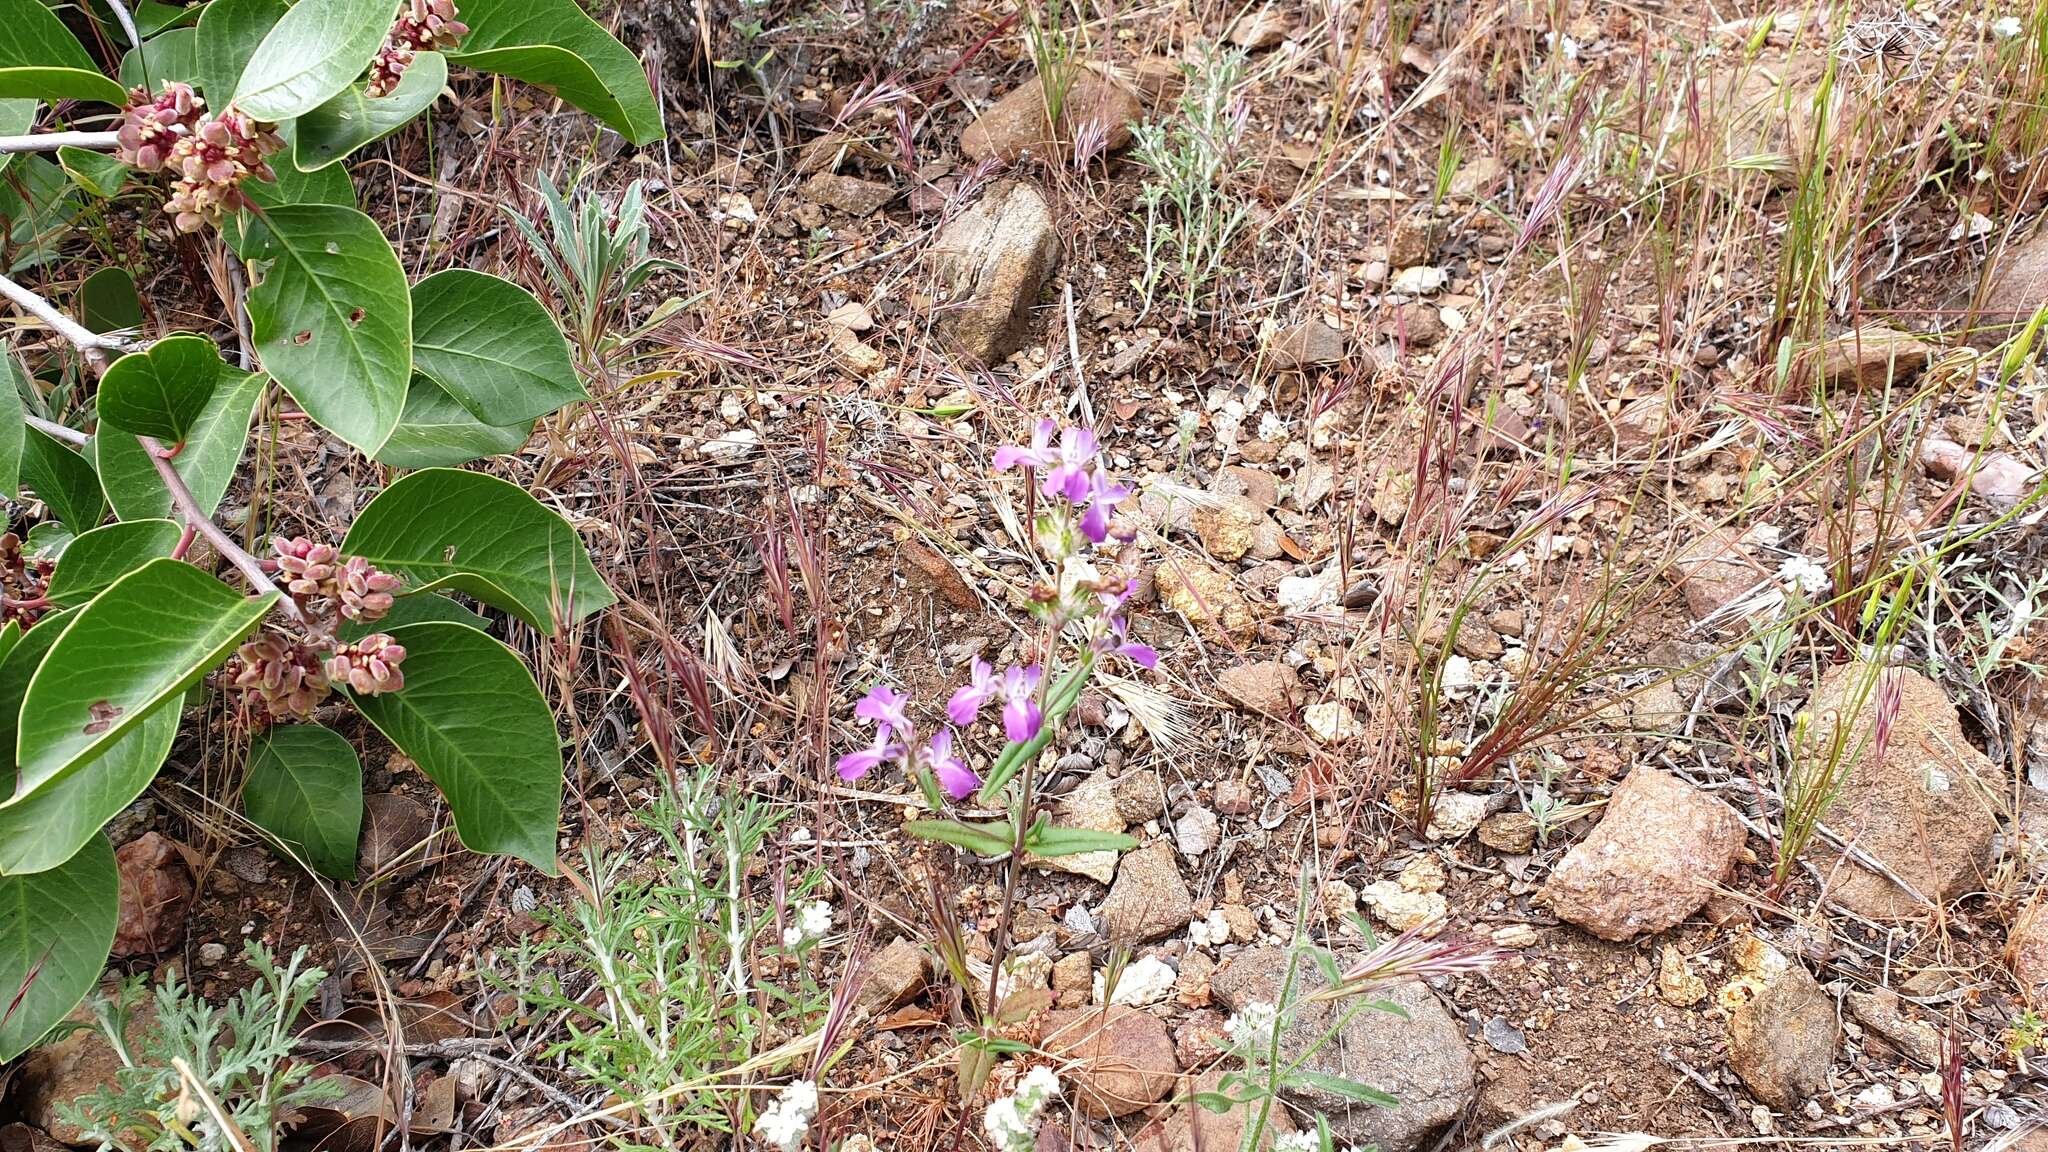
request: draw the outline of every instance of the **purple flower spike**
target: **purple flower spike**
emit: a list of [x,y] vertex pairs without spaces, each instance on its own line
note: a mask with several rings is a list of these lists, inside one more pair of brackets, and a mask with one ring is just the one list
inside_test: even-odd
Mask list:
[[1060,444],[1052,465],[1046,472],[1041,485],[1042,491],[1047,498],[1063,497],[1070,503],[1078,505],[1088,497],[1090,489],[1088,470],[1099,450],[1094,432],[1086,428],[1073,426],[1062,431]]
[[1000,446],[994,455],[993,466],[996,471],[1006,471],[1020,465],[1036,469],[1048,467],[1059,459],[1052,449],[1052,440],[1058,426],[1051,420],[1040,420],[1034,429],[1033,442],[1030,447],[1014,446]]
[[992,668],[986,661],[977,658],[972,661],[969,683],[954,691],[947,704],[948,717],[958,726],[966,727],[974,723],[983,707],[999,692],[1001,685]]
[[877,684],[856,705],[854,711],[857,717],[877,723],[880,727],[879,735],[883,740],[896,733],[909,734],[913,729],[904,707],[907,702],[906,694],[894,692],[883,685]]
[[1156,667],[1158,659],[1156,650],[1148,645],[1128,641],[1128,623],[1122,618],[1113,618],[1110,623],[1111,635],[1115,642],[1113,650],[1143,668],[1150,670]]
[[949,729],[934,733],[929,744],[929,757],[930,763],[942,787],[951,798],[958,800],[970,795],[981,783],[977,774],[952,751],[953,732]]
[[1042,722],[1041,710],[1035,695],[1042,674],[1036,665],[1025,667],[1010,667],[1004,674],[1002,691],[1006,701],[1001,712],[1007,738],[1015,743],[1028,741],[1038,736]]
[[885,727],[877,732],[876,742],[868,748],[841,756],[836,766],[840,778],[850,782],[861,779],[875,768],[901,755],[903,751],[902,746],[890,740],[889,730]]

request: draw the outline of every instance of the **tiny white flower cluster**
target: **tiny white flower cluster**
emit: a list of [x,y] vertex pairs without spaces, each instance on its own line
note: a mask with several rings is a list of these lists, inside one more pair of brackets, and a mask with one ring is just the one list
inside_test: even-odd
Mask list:
[[1829,588],[1831,581],[1825,566],[1805,555],[1795,554],[1787,558],[1780,566],[1778,574],[1782,583],[1809,597],[1825,593]]
[[2011,39],[2019,36],[2023,28],[2023,23],[2018,17],[2008,15],[1997,20],[1992,26],[1993,33],[2000,39]]
[[822,899],[805,905],[797,912],[796,923],[784,930],[782,941],[784,948],[793,949],[807,942],[819,939],[829,933],[832,927],[833,917],[830,904]]
[[781,1093],[775,1103],[757,1117],[753,1129],[756,1139],[783,1152],[793,1152],[802,1142],[817,1111],[818,1095],[815,1081],[799,1080],[791,1083]]
[[1225,1032],[1234,1045],[1258,1044],[1263,1045],[1268,1042],[1278,1017],[1278,1010],[1275,1005],[1262,1001],[1253,1001],[1248,1003],[1225,1024]]
[[1283,1134],[1277,1137],[1272,1146],[1273,1152],[1319,1152],[1319,1140],[1315,1132],[1297,1131]]
[[1046,1105],[1062,1093],[1059,1080],[1049,1067],[1041,1065],[1031,1069],[1012,1093],[991,1103],[985,1113],[984,1128],[994,1146],[1007,1152],[1029,1152],[1035,1145],[1037,1120]]

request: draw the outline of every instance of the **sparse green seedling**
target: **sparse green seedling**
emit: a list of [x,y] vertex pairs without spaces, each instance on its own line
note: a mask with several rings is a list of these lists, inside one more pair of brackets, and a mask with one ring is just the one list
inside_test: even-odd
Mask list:
[[1149,120],[1134,130],[1133,156],[1150,171],[1138,198],[1144,219],[1142,249],[1146,269],[1140,286],[1148,312],[1158,291],[1167,289],[1190,315],[1211,298],[1227,268],[1229,254],[1250,219],[1250,204],[1237,184],[1240,176],[1251,169],[1252,159],[1240,149],[1249,110],[1238,91],[1244,78],[1245,56],[1240,50],[1206,47],[1196,64],[1186,67],[1185,86],[1176,107],[1162,119]]

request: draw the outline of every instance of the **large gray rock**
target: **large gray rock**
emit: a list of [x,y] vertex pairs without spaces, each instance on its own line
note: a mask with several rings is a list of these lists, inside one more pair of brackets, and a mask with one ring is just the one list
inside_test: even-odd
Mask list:
[[930,252],[939,274],[943,306],[939,319],[940,329],[967,354],[986,363],[1000,360],[1022,344],[1039,292],[1060,259],[1060,245],[1048,204],[1035,186],[1010,180],[993,186],[980,202],[944,226]]
[[1716,886],[1728,878],[1743,842],[1743,830],[1733,809],[1667,773],[1638,765],[1612,795],[1601,822],[1560,863],[1542,892],[1559,916],[1604,939],[1617,941],[1670,928],[1701,907]]
[[[1325,1090],[1290,1091],[1289,1098],[1305,1110],[1327,1116],[1339,1143],[1377,1143],[1384,1152],[1412,1152],[1425,1146],[1464,1111],[1476,1094],[1475,1063],[1461,1026],[1425,985],[1413,981],[1370,994],[1399,1006],[1407,1016],[1369,1009],[1355,1012],[1328,1043],[1308,1051],[1356,1005],[1344,999],[1301,1005],[1303,999],[1328,986],[1317,968],[1306,961],[1297,966],[1292,993],[1298,1006],[1280,1047],[1283,1061],[1303,1058],[1302,1069],[1371,1085],[1400,1099],[1399,1107],[1384,1109],[1357,1103]],[[1267,946],[1242,951],[1210,977],[1212,996],[1233,1012],[1254,1001],[1272,1004],[1279,999],[1289,962],[1285,948]]]

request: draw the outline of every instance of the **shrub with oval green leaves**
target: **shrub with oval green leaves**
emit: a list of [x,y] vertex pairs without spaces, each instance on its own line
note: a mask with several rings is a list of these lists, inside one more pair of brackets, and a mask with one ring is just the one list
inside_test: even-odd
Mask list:
[[[614,600],[569,523],[518,485],[461,466],[524,445],[536,421],[585,397],[568,345],[545,306],[513,282],[458,267],[411,281],[381,226],[360,209],[343,160],[420,116],[463,69],[540,85],[640,145],[661,136],[661,117],[639,61],[569,0],[217,0],[192,5],[0,3],[0,222],[7,229],[0,289],[47,341],[0,349],[0,484],[14,519],[0,546],[0,1062],[23,1052],[73,1009],[106,964],[117,920],[119,876],[102,826],[152,783],[197,692],[222,693],[227,721],[249,733],[242,801],[247,817],[311,870],[353,879],[362,811],[362,768],[350,740],[313,720],[351,709],[413,761],[443,791],[464,845],[554,871],[564,766],[556,722],[529,669],[462,597],[496,609],[545,635],[575,628]],[[212,521],[246,454],[257,415],[286,401],[346,446],[399,473],[338,541],[278,537],[253,554]],[[144,202],[143,227],[192,235],[245,277],[246,289],[223,294],[219,331],[145,332],[133,279],[119,267],[90,273],[61,309],[35,279],[75,255],[64,243],[91,202]]]

